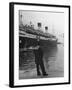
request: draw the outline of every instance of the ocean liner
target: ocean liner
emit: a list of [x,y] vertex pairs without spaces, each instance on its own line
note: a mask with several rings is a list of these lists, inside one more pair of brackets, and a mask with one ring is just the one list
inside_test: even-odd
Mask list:
[[[19,27],[19,48],[22,48],[32,46],[36,46],[37,42],[37,39],[39,39],[40,43],[40,45],[45,47],[48,46],[56,46],[57,44],[57,40],[56,36],[53,35],[49,33],[44,33],[41,29],[41,23],[39,22],[36,24],[38,25],[38,29],[36,30],[33,25],[26,25],[20,24]],[[46,25],[45,27],[45,31],[48,31],[48,27]]]

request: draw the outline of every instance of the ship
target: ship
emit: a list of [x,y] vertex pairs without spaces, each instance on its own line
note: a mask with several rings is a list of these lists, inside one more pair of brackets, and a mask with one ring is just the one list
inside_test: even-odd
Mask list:
[[[29,47],[32,46],[36,46],[37,45],[37,41],[39,38],[40,45],[44,47],[52,46],[52,47],[57,45],[57,40],[56,36],[53,35],[47,32],[45,34],[41,29],[41,23],[39,22],[36,24],[38,25],[38,29],[35,29],[33,25],[26,25],[20,24],[19,27],[19,48]],[[45,25],[45,30],[48,31],[48,27],[46,26]]]

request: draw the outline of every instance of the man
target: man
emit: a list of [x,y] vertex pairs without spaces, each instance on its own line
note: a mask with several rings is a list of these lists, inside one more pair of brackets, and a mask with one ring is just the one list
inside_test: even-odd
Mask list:
[[47,76],[48,75],[45,70],[43,59],[43,52],[41,47],[38,42],[38,47],[37,45],[34,49],[35,58],[35,62],[37,70],[37,75],[41,75],[40,71],[40,67],[43,75],[43,76]]
[[43,75],[43,76],[47,76],[48,75],[45,70],[43,59],[43,51],[40,45],[40,42],[38,38],[37,40],[37,45],[33,47],[33,46],[26,49],[25,50],[29,49],[27,50],[33,50],[35,55],[35,62],[37,71],[37,75],[41,75],[40,71],[40,67]]

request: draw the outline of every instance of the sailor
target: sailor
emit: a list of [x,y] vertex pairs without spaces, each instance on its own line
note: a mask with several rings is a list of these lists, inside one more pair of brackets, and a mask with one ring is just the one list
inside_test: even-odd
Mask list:
[[45,70],[43,59],[43,51],[39,43],[39,39],[37,42],[38,42],[38,45],[34,48],[35,60],[36,67],[37,71],[37,75],[41,75],[40,71],[40,67],[43,75],[43,76],[47,76],[48,75]]

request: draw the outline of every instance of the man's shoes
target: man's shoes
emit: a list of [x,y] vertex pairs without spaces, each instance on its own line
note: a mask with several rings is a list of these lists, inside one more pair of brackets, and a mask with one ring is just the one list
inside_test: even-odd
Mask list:
[[48,74],[46,73],[44,74],[42,75],[44,76],[48,76]]

